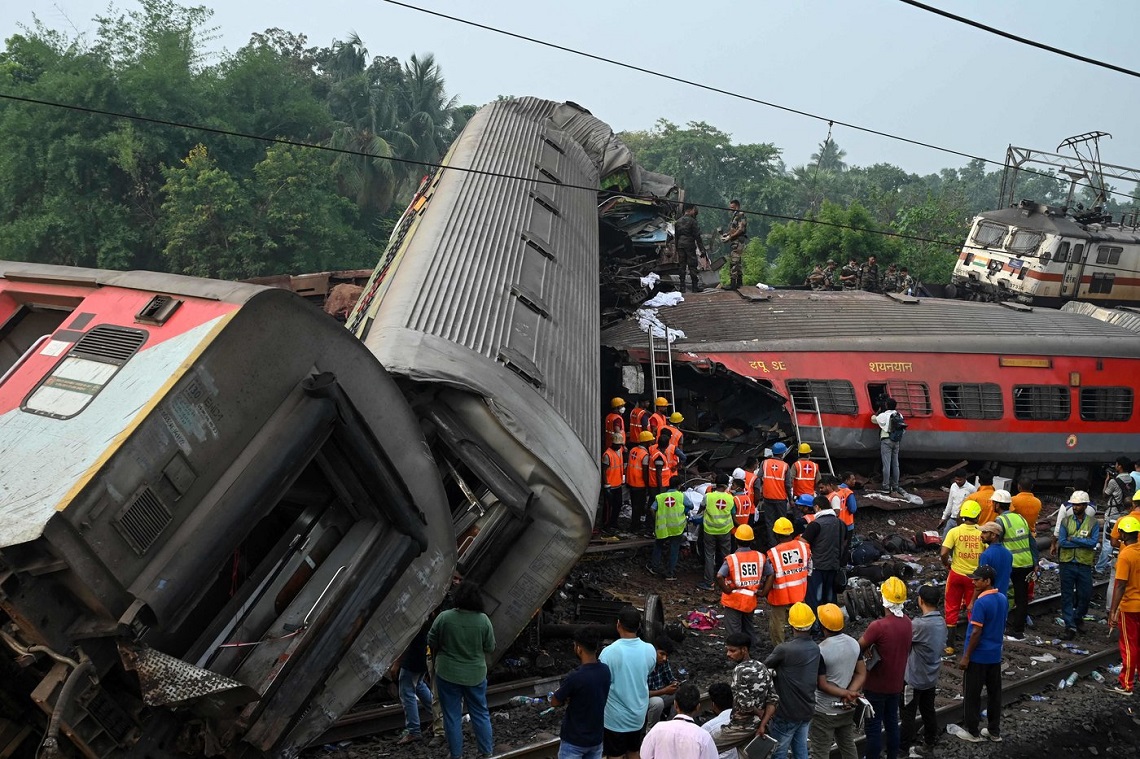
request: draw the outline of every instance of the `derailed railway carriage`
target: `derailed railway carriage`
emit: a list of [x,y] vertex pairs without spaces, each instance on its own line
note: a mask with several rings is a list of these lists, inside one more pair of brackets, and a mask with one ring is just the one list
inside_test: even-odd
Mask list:
[[125,273],[0,262],[0,685],[11,698],[0,699],[0,725],[29,725],[32,747],[50,714],[46,748],[71,742],[66,754],[90,757],[264,752],[288,756],[303,747],[374,684],[443,597],[455,562],[455,546],[442,487],[417,419],[384,368],[342,327],[294,294],[255,286],[138,272]]

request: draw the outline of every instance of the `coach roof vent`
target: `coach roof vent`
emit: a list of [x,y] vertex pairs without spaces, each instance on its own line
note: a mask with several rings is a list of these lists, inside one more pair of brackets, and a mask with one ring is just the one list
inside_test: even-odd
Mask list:
[[146,331],[110,325],[98,325],[83,335],[72,350],[71,355],[78,357],[121,363],[126,362],[145,342],[148,334]]

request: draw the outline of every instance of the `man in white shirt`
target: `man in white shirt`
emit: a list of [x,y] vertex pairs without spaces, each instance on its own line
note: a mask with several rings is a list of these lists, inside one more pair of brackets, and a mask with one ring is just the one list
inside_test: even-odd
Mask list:
[[[719,736],[721,731],[728,723],[731,717],[733,697],[731,686],[726,682],[720,682],[710,685],[708,693],[715,715],[703,724],[702,728],[708,732],[715,739]],[[730,748],[718,754],[718,759],[739,759],[738,748]]]
[[967,482],[964,471],[960,470],[954,473],[947,502],[939,524],[937,528],[941,533],[941,537],[944,541],[949,530],[957,526],[961,504],[965,501],[970,494],[976,492],[977,488],[972,482]]
[[889,397],[884,400],[885,410],[881,413],[871,415],[872,422],[878,426],[880,431],[880,453],[883,472],[880,492],[884,494],[895,492],[901,495],[906,495],[899,485],[899,452],[901,445],[901,440],[891,440],[890,424],[893,417],[897,415],[901,416],[897,410],[897,400]]
[[695,723],[694,717],[700,708],[700,694],[696,686],[687,682],[679,688],[676,694],[675,703],[678,714],[671,720],[658,722],[646,735],[641,745],[640,752],[641,759],[716,759],[718,753],[712,735]]

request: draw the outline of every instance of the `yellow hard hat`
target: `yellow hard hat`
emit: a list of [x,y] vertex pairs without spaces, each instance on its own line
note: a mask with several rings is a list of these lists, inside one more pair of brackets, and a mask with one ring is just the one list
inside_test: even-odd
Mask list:
[[677,424],[684,421],[684,416],[679,412],[673,412],[669,418],[669,422],[673,424]]
[[805,630],[811,628],[814,624],[816,620],[816,615],[806,603],[799,602],[792,605],[789,611],[788,620],[790,625],[797,630]]
[[654,436],[652,432],[645,430],[640,433],[639,436],[638,441],[642,443],[654,441]]
[[973,500],[967,500],[960,506],[960,516],[964,518],[972,518],[976,519],[981,513],[981,507],[979,503]]
[[1140,489],[1138,489],[1134,494],[1132,498],[1133,501],[1140,501]]
[[773,532],[780,535],[791,535],[794,531],[792,523],[787,517],[782,517],[777,519],[772,528]]
[[905,603],[907,596],[907,589],[905,583],[897,577],[893,576],[882,583],[880,590],[883,597],[890,603]]
[[657,397],[655,401],[655,406],[660,407],[666,407],[669,405],[669,401],[663,397]]
[[1140,532],[1140,519],[1131,515],[1126,515],[1117,522],[1117,528],[1120,532],[1127,533],[1131,533]]
[[845,623],[843,612],[836,604],[830,603],[819,606],[817,610],[818,618],[822,626],[828,630],[835,632],[841,631],[844,627]]
[[754,540],[754,533],[752,527],[746,523],[737,527],[734,533],[737,540],[749,542]]
[[807,443],[800,443],[798,449],[799,454],[803,455],[810,454],[812,450],[811,446]]
[[614,397],[611,401],[611,408],[619,408],[625,406],[626,402],[623,398],[619,397]]

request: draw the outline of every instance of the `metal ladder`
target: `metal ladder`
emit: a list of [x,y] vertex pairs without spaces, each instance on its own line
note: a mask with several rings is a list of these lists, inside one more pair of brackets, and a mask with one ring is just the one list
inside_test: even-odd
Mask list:
[[[826,461],[828,472],[832,475],[836,475],[834,470],[821,420],[818,398],[811,396],[816,421],[814,425],[801,425],[794,400],[791,401],[793,423],[796,429],[797,439],[800,443],[807,443],[812,446],[813,451],[809,459]],[[822,448],[822,456],[817,452]]]
[[651,327],[649,334],[650,371],[653,390],[653,398],[663,397],[667,400],[672,411],[676,411],[674,392],[673,373],[673,367],[670,342],[666,332],[666,337],[660,338],[655,338]]

